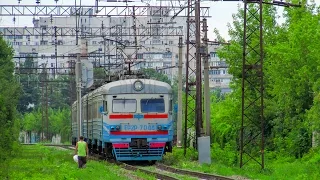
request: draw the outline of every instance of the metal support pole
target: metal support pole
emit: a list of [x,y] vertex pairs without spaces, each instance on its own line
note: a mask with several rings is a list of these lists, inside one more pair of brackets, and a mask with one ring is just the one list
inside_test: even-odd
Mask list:
[[[46,126],[46,139],[47,141],[51,140],[49,138],[49,124],[48,120],[49,122],[48,117],[48,86],[47,82],[45,82],[46,94],[45,110]],[[46,77],[47,79],[47,73],[45,73]]]
[[82,78],[81,65],[80,54],[77,54],[76,71],[76,75],[77,91],[77,113],[78,129],[78,139],[82,134],[82,128],[81,111],[81,76]]
[[261,107],[260,111],[261,129],[261,168],[264,169],[264,129],[264,82],[263,75],[264,77],[263,70],[263,61],[264,57],[263,38],[263,0],[260,0],[260,5],[259,3],[260,10],[259,14],[260,26],[260,48],[260,60],[261,64],[260,69],[261,74],[260,75],[260,91],[261,95],[260,99]]
[[108,81],[111,82],[111,75],[110,70],[111,72],[111,68],[110,63],[111,65],[110,56],[110,40],[108,40],[108,44],[107,48],[109,49],[107,49],[108,55],[107,53],[108,59]]
[[[135,11],[135,7],[133,7],[133,17],[132,15],[133,19],[133,23],[134,37],[134,44],[135,48],[134,55],[134,61],[137,61],[138,46],[137,31],[137,24],[136,20],[137,22]],[[131,74],[131,65],[133,62],[130,58],[129,69],[129,74]],[[133,58],[132,56],[131,54],[131,58]]]
[[56,61],[55,65],[54,78],[56,78],[57,73],[58,69],[57,54],[57,27],[56,26],[54,27],[55,31],[55,61]]
[[188,0],[188,7],[187,12],[188,10],[187,25],[187,37],[186,42],[187,40],[186,47],[186,79],[185,96],[185,116],[184,133],[184,156],[186,156],[186,149],[188,145],[187,143],[188,135],[188,121],[189,105],[188,101],[189,93],[189,59],[190,35],[190,28],[191,20],[190,16],[191,8],[191,0]]
[[[45,100],[44,101],[45,96],[44,85],[45,87],[44,83],[46,79],[45,80],[42,76],[41,81],[42,81],[41,83],[42,89],[41,87],[42,92],[41,103],[42,116],[41,131],[41,140],[43,143],[44,139],[44,133],[45,135],[44,130],[45,116],[45,112],[44,108],[45,108],[44,104]],[[42,74],[43,74],[45,69],[43,69]]]
[[[242,110],[242,117],[240,133],[240,168],[242,168],[243,164],[244,144],[244,123],[245,115],[244,117],[245,104],[244,99],[245,93],[244,89],[245,81],[244,74],[245,76],[245,70],[246,69],[242,68],[242,105],[241,104]],[[243,44],[243,58],[242,67],[245,67],[246,61],[246,55],[245,57],[246,51],[246,38],[247,26],[246,22],[247,18],[247,1],[245,0],[244,3],[244,19]]]
[[178,105],[177,130],[177,147],[182,147],[182,37],[179,37],[179,54],[178,71]]
[[207,25],[207,19],[203,19],[203,28],[204,36],[203,40],[204,46],[204,53],[203,57],[204,69],[204,108],[205,112],[206,128],[206,135],[210,137],[211,128],[210,113],[210,97],[209,78],[209,66],[208,57],[209,59],[208,50],[208,45],[207,30],[208,32]]
[[105,36],[103,41],[104,51],[104,67],[106,64],[106,40]]
[[195,5],[195,14],[196,34],[196,102],[195,106],[196,112],[196,138],[196,148],[198,145],[198,137],[202,137],[201,136],[203,130],[202,109],[202,82],[201,59],[200,49],[201,45],[201,39],[200,34],[201,36],[200,29],[200,0],[196,0]]

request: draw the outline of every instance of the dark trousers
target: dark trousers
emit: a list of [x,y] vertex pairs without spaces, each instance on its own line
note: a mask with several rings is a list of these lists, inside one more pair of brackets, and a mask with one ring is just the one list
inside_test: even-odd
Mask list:
[[79,168],[83,168],[83,167],[86,163],[86,156],[78,156],[78,166]]

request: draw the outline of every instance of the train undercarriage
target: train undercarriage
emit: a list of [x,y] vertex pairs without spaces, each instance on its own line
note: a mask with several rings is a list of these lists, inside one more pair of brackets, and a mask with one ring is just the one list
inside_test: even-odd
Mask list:
[[[98,154],[102,156],[106,159],[114,159],[118,161],[157,161],[162,159],[163,155],[168,152],[172,152],[172,142],[147,142],[147,138],[132,138],[130,142],[119,142],[115,143],[103,142],[96,139],[93,140],[89,139],[84,139],[88,144],[89,154]],[[75,145],[77,140],[73,139],[72,144]]]

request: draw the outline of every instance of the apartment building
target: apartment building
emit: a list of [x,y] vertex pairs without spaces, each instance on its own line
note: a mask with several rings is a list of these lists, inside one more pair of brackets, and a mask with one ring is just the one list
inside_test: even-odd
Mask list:
[[[178,52],[179,36],[167,36],[172,32],[169,27],[181,27],[183,32],[183,40],[185,43],[187,29],[185,17],[176,17],[174,23],[165,23],[170,21],[171,17],[165,8],[160,10],[155,8],[148,12],[150,16],[145,17],[136,16],[135,20],[131,17],[100,17],[94,16],[92,11],[84,10],[81,13],[89,13],[89,16],[49,17],[41,17],[38,19],[33,19],[33,27],[38,30],[32,34],[35,36],[23,35],[23,31],[32,31],[32,29],[27,27],[20,27],[18,32],[12,32],[12,28],[0,28],[0,32],[7,34],[11,30],[11,35],[5,37],[15,50],[15,56],[20,57],[15,59],[17,67],[28,55],[34,56],[37,66],[50,68],[49,73],[58,74],[63,74],[68,73],[68,67],[73,67],[75,60],[75,55],[81,51],[80,41],[85,40],[86,57],[89,62],[92,62],[94,67],[105,67],[112,71],[117,65],[128,66],[122,62],[131,62],[131,70],[137,70],[143,68],[148,68],[161,69],[171,80],[177,76]],[[211,88],[221,88],[225,92],[229,92],[228,87],[231,77],[228,73],[225,62],[220,60],[216,54],[217,47],[209,46],[210,57],[209,62],[211,68],[209,72]],[[144,29],[145,29],[155,36],[142,36]],[[159,32],[159,27],[165,27],[168,29]],[[187,53],[185,45],[183,48],[183,54]],[[137,28],[136,32],[133,32],[134,23]],[[194,61],[189,67],[195,68]],[[69,36],[61,36],[58,34],[69,34]],[[136,42],[134,34],[138,34]],[[105,29],[102,33],[97,30]],[[160,16],[151,16],[152,13]],[[58,32],[53,32],[57,30],[53,27],[57,27]],[[185,74],[185,68],[183,65],[183,71]],[[220,69],[213,66],[221,66]],[[182,60],[185,62],[185,55]],[[96,33],[96,37],[91,35]],[[79,39],[75,38],[77,34]]]

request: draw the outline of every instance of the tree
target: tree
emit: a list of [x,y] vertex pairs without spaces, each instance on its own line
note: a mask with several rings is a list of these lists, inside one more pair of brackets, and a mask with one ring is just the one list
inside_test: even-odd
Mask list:
[[[319,39],[320,34],[319,29],[319,10],[313,5],[308,6],[305,2],[301,8],[285,8],[285,14],[286,22],[281,25],[276,23],[275,8],[270,6],[264,6],[263,14],[264,24],[264,56],[265,110],[265,123],[266,149],[273,150],[288,155],[293,155],[299,158],[311,148],[311,128],[315,129],[319,128],[319,119],[317,115],[319,112],[319,84],[313,82],[319,82],[320,74],[318,68],[320,52],[318,51],[320,44],[314,39]],[[229,32],[231,39],[231,45],[222,48],[218,53],[221,58],[225,59],[230,66],[229,71],[233,76],[234,80],[232,84],[234,91],[226,100],[231,97],[240,100],[241,96],[241,83],[243,32],[243,9],[240,9],[238,14],[234,15],[233,27],[229,26]],[[220,129],[213,129],[216,141],[222,142],[223,136]],[[222,122],[217,122],[218,114],[227,113],[222,109],[219,111],[215,110],[216,114],[213,119],[217,127]],[[251,38],[251,42],[257,41],[257,39]],[[234,120],[240,121],[234,114]],[[248,59],[253,58],[249,53]],[[239,108],[237,115],[242,112]],[[228,124],[233,124],[232,119]],[[216,108],[220,108],[218,103]]]
[[[23,96],[20,97],[17,109],[18,109],[19,112],[23,114],[27,112],[30,112],[34,109],[31,107],[37,107],[40,101],[40,97],[39,82],[38,75],[35,74],[34,66],[34,61],[32,57],[28,56],[23,64],[20,65],[21,67],[26,69],[20,69],[22,70],[15,72],[18,74],[19,78],[19,82],[21,83]],[[34,105],[32,106],[29,105]]]
[[66,142],[71,138],[69,138],[71,134],[71,130],[70,113],[70,109],[64,108],[60,108],[62,109],[55,109],[57,110],[49,109],[49,111],[50,133],[50,134],[54,135],[55,134],[60,134],[61,136],[61,140],[62,142]]
[[[320,37],[319,27],[319,15],[315,14],[316,10],[315,5],[306,5],[305,2],[301,8],[285,9],[286,22],[281,29],[277,41],[273,47],[269,47],[271,60],[266,66],[270,82],[268,87],[270,95],[270,101],[276,108],[268,111],[274,111],[275,117],[273,121],[274,130],[273,135],[276,149],[291,149],[285,153],[300,157],[310,149],[311,145],[311,130],[305,114],[311,109],[310,114],[313,110],[312,105],[317,106],[316,99],[317,95],[317,91],[314,87],[320,76],[320,72],[316,70],[320,62],[318,58],[320,54],[318,50],[320,48],[320,44],[314,40]],[[314,119],[314,121],[319,121],[319,119]]]
[[[239,138],[234,136],[239,136],[241,119],[241,106],[240,104],[241,100],[242,72],[243,42],[244,10],[239,8],[238,14],[233,15],[233,26],[229,25],[229,34],[231,38],[230,45],[225,46],[218,50],[218,54],[220,58],[225,60],[229,66],[228,72],[233,75],[233,80],[230,85],[234,91],[226,98],[226,100],[216,104],[217,107],[211,112],[214,113],[212,121],[216,123],[214,125],[221,128],[212,128],[212,132],[215,136],[214,140],[219,142],[220,147],[224,147],[226,143],[232,144],[233,146],[237,145]],[[264,6],[263,11],[263,19],[264,27],[263,25],[264,47],[272,46],[275,36],[277,28],[278,28],[275,19],[276,9],[271,6]],[[245,90],[246,100],[250,99],[253,100],[258,98],[259,94],[255,89],[260,85],[250,84],[256,88],[249,88],[249,86],[245,86]],[[247,42],[252,47],[260,47],[255,45],[257,45],[259,41],[259,30],[254,33],[250,34],[250,38]],[[246,55],[246,60],[248,64],[253,64],[259,60],[257,54],[252,51]],[[247,116],[252,117],[258,117],[257,112],[259,112],[259,106],[252,105],[246,112]],[[259,23],[253,18],[247,19],[247,24],[249,31],[259,27]],[[251,131],[260,131],[251,122],[244,125]],[[254,74],[246,77],[249,82],[257,82],[257,76]],[[256,12],[255,5],[251,4],[249,6],[250,12]],[[248,146],[247,151],[257,151]],[[268,56],[265,56],[264,61],[265,63],[269,60]],[[219,41],[224,41],[221,37],[217,34]],[[230,110],[226,111],[224,109],[228,106],[230,106]],[[266,119],[266,127],[269,123],[269,119]],[[266,49],[264,53],[268,54],[268,49]],[[234,151],[238,149],[238,147],[234,147]],[[244,104],[247,106],[250,104]]]
[[18,140],[19,133],[18,121],[16,121],[16,108],[19,96],[20,96],[20,89],[18,84],[15,80],[14,73],[13,50],[0,36],[0,85],[1,83],[0,90],[0,130],[1,134],[0,143],[0,178],[5,180],[7,176],[7,169],[6,167],[12,156],[16,151],[15,146]]
[[160,73],[156,70],[151,68],[143,68],[145,69],[141,69],[141,72],[148,77],[152,79],[154,79],[160,81],[165,82],[169,84],[171,84],[171,82],[168,77],[169,76],[167,76],[164,74]]

